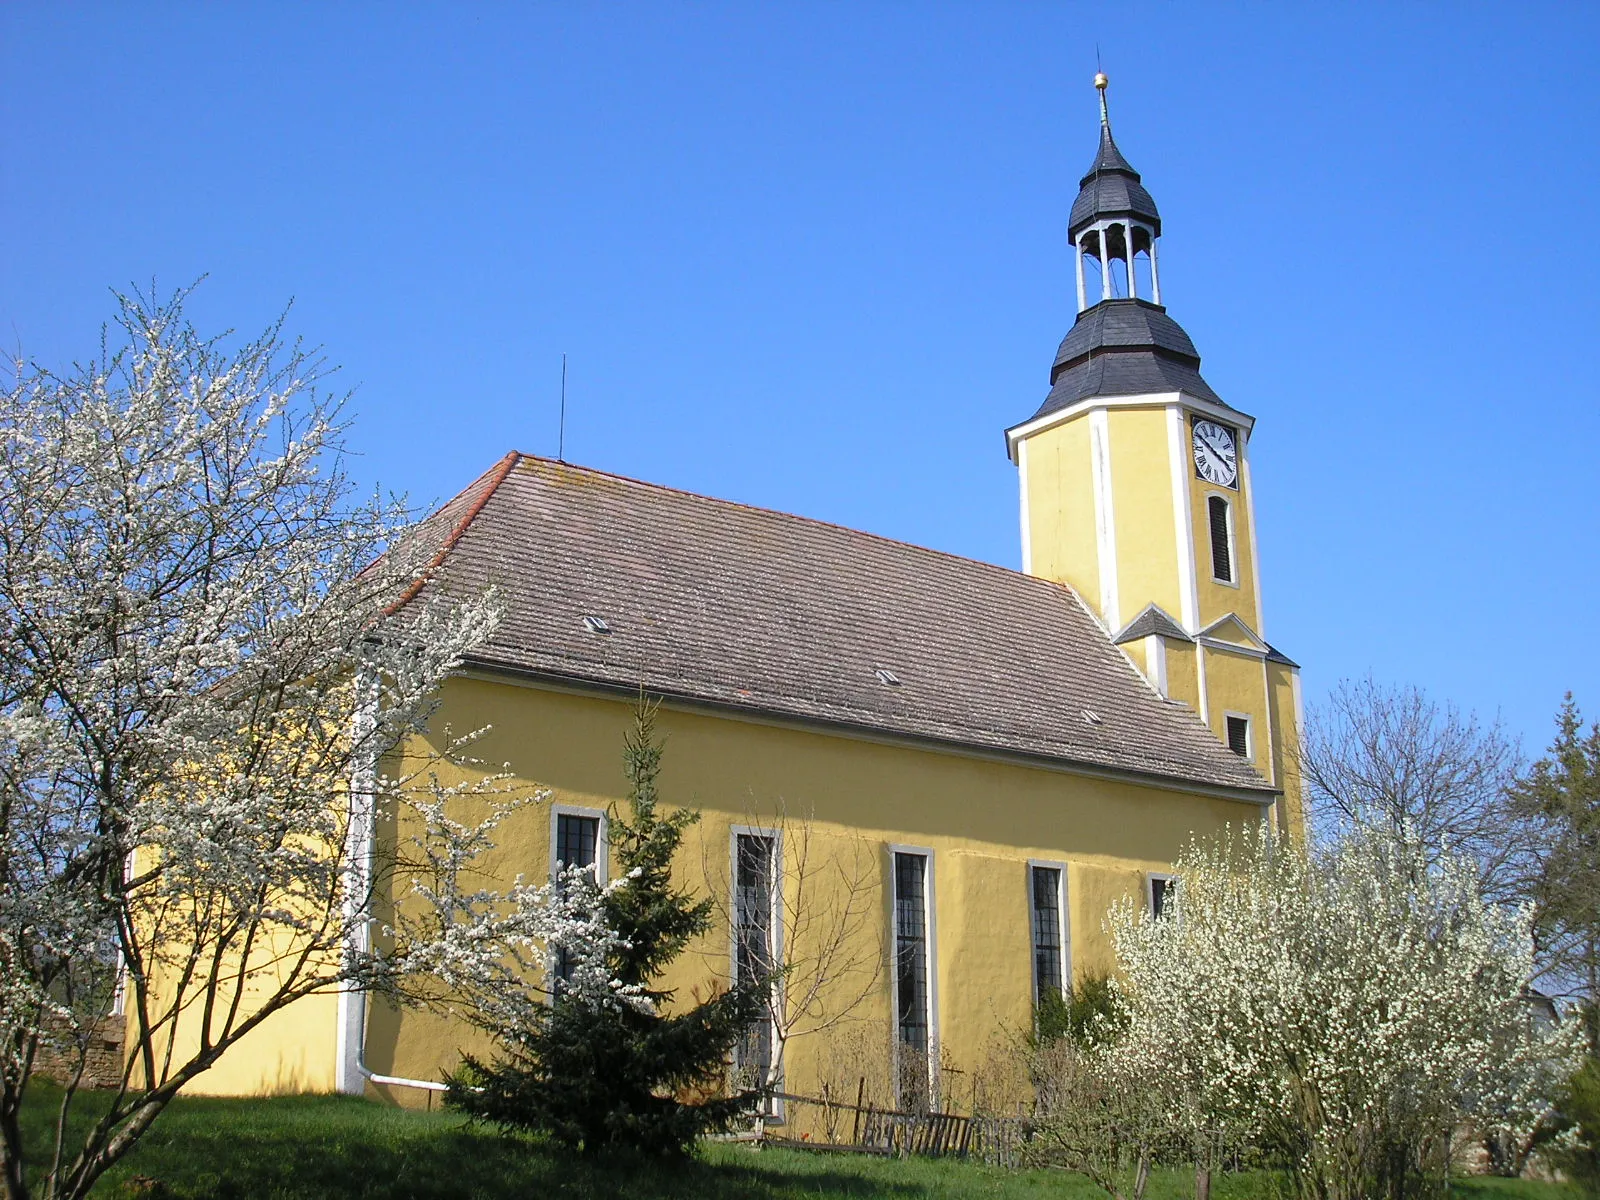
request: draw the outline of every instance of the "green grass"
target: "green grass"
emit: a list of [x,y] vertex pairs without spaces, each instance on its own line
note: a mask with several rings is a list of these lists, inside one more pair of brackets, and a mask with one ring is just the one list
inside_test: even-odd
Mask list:
[[[1102,1195],[1085,1180],[1059,1171],[1007,1172],[950,1160],[894,1160],[722,1144],[707,1145],[695,1160],[680,1164],[618,1160],[591,1162],[573,1159],[550,1147],[468,1124],[454,1114],[405,1111],[347,1097],[303,1096],[261,1100],[186,1098],[175,1103],[127,1159],[106,1176],[96,1194],[112,1198],[133,1194],[128,1184],[136,1175],[160,1181],[174,1198],[413,1197],[424,1200],[464,1197],[544,1197],[727,1200],[800,1200],[804,1198],[1059,1198],[1078,1200]],[[1475,1180],[1463,1184],[1459,1194],[1487,1200],[1497,1197],[1551,1200],[1576,1194],[1561,1188],[1519,1181]],[[1243,1200],[1268,1194],[1264,1179],[1246,1176],[1219,1179],[1212,1194],[1220,1200]],[[25,1113],[31,1146],[41,1152],[53,1115],[45,1093]],[[1190,1177],[1176,1173],[1158,1175],[1147,1194],[1151,1200],[1171,1200],[1192,1194]]]

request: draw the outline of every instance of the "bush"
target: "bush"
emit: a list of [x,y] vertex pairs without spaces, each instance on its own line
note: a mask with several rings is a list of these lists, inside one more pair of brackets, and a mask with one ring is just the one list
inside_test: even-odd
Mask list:
[[1576,1140],[1557,1156],[1557,1163],[1590,1194],[1600,1195],[1600,1058],[1590,1056],[1569,1082],[1560,1104],[1561,1115],[1571,1124],[1571,1135]]
[[1093,975],[1080,980],[1067,997],[1053,990],[1046,991],[1036,1008],[1034,1045],[1043,1046],[1068,1036],[1081,1045],[1088,1045],[1098,1035],[1110,1034],[1116,1029],[1119,1015],[1115,990],[1108,975]]

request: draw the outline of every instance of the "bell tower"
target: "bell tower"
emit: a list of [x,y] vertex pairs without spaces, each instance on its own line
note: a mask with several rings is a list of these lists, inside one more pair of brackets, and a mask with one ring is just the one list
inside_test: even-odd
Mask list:
[[1250,471],[1250,442],[1256,419],[1226,403],[1200,375],[1200,357],[1190,338],[1162,304],[1158,252],[1163,223],[1152,196],[1112,138],[1105,74],[1098,74],[1099,144],[1068,218],[1078,316],[1057,351],[1045,400],[1031,417],[1006,431],[1008,451],[1019,472],[1023,570],[1071,586],[1157,691],[1194,709],[1220,740],[1286,793],[1276,818],[1287,831],[1301,822],[1300,784],[1293,774],[1300,728],[1298,667],[1265,640]]

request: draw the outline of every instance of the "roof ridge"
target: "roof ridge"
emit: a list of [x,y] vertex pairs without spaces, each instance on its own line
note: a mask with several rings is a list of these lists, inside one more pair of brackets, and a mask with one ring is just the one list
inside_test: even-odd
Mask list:
[[674,486],[636,478],[600,468],[577,465],[563,460],[512,450],[519,459],[527,459],[603,476],[654,490],[674,493],[695,499],[762,514],[781,517],[858,536],[868,537],[880,542],[903,547],[949,560],[970,564],[1067,592],[1076,598],[1077,594],[1070,585],[1038,576],[999,564],[826,520],[784,510],[705,494]]
[[397,599],[383,611],[385,616],[392,615],[416,597],[445,561],[518,461],[523,455],[514,450],[507,453],[497,464],[442,505],[438,511],[442,512],[455,500],[465,495],[488,479],[482,491],[447,535],[434,555]]

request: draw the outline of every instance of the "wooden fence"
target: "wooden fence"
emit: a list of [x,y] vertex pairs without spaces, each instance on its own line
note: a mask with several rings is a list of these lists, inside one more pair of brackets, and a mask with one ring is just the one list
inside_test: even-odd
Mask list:
[[[996,1165],[1017,1166],[1023,1136],[1022,1119],[967,1116],[949,1112],[907,1112],[863,1103],[864,1080],[855,1103],[786,1093],[774,1093],[774,1098],[799,1110],[790,1114],[782,1127],[765,1126],[760,1139],[768,1144],[829,1151],[851,1152],[903,1157],[910,1155],[976,1157]],[[797,1126],[807,1130],[798,1137],[787,1130]],[[801,1117],[808,1109],[815,1114],[810,1120]]]

